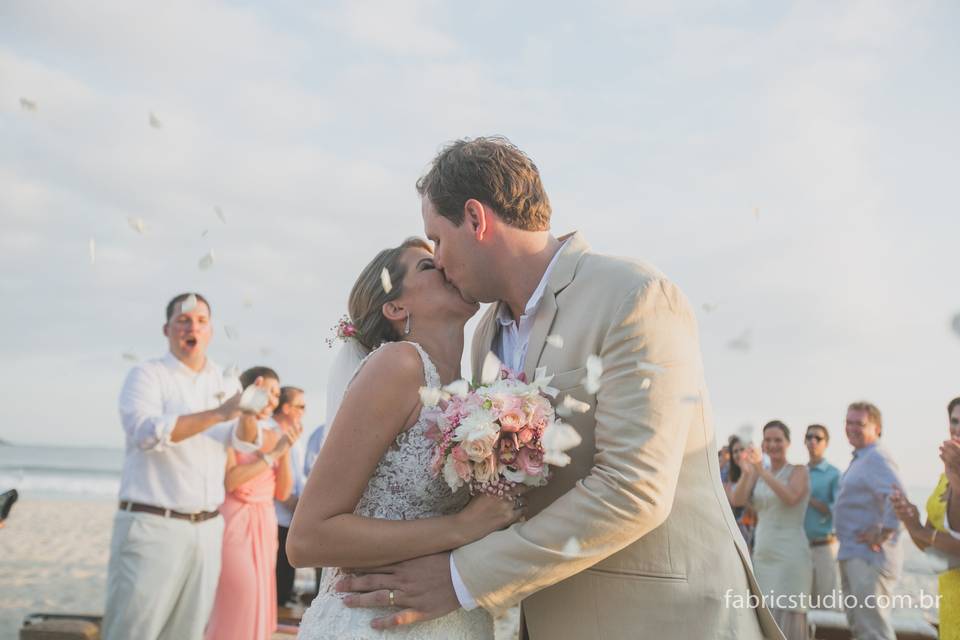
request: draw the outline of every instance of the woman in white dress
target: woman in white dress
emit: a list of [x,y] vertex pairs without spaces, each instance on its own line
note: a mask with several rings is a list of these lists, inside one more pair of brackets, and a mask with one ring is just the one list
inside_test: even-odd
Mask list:
[[420,402],[419,388],[444,385],[459,379],[466,321],[477,311],[479,305],[466,301],[434,266],[431,247],[424,241],[413,237],[397,248],[383,251],[363,270],[350,295],[349,310],[359,344],[371,353],[360,363],[346,391],[295,512],[287,540],[287,554],[294,567],[335,567],[324,572],[318,595],[302,619],[299,637],[305,640],[398,637],[437,639],[492,639],[493,621],[483,609],[458,610],[438,619],[385,632],[372,628],[372,620],[402,611],[389,605],[397,594],[383,593],[384,608],[349,608],[335,588],[346,567],[355,572],[456,548],[511,524],[522,516],[522,499],[511,496],[507,499],[484,496],[472,498],[463,490],[453,494],[442,477],[433,477],[430,468],[434,442],[426,436],[427,412]]
[[807,640],[806,605],[812,581],[812,559],[804,528],[804,519],[809,499],[809,475],[806,465],[790,465],[786,456],[790,441],[789,429],[783,422],[776,420],[764,425],[762,449],[769,459],[769,468],[764,468],[761,452],[752,446],[742,454],[741,464],[743,475],[735,490],[731,501],[734,506],[752,506],[758,514],[758,523],[755,530],[752,560],[757,581],[764,596],[773,598],[768,605],[787,640]]

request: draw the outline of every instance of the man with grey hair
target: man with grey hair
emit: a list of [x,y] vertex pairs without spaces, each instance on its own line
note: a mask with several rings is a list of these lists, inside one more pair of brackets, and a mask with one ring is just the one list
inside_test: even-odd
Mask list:
[[898,466],[880,442],[883,419],[878,408],[869,402],[854,402],[848,408],[846,418],[846,436],[854,449],[852,461],[842,477],[834,509],[834,521],[840,546],[838,551],[845,611],[854,637],[860,639],[897,640],[890,620],[891,609],[889,599],[900,576],[903,563],[903,552],[900,543],[900,524],[889,498],[896,489],[903,490]]

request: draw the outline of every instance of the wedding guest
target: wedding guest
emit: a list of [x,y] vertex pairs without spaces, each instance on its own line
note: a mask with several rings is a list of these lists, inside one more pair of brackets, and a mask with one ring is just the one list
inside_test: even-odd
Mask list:
[[[895,491],[891,498],[897,515],[918,548],[925,551],[931,549],[945,560],[944,570],[939,574],[938,593],[941,598],[939,605],[939,636],[941,640],[960,640],[960,540],[949,535],[944,524],[948,497],[951,485],[945,472],[940,477],[938,484],[926,503],[927,519],[926,524],[920,525],[918,509],[902,494]],[[950,424],[950,437],[952,441],[960,443],[960,396],[948,403],[948,417]]]
[[[902,487],[898,466],[880,442],[882,431],[882,417],[879,409],[869,402],[855,402],[848,407],[846,418],[846,437],[854,449],[852,461],[841,478],[840,488],[834,508],[834,524],[839,543],[838,556],[845,610],[854,637],[896,640],[890,621],[891,608],[880,606],[890,599],[876,596],[890,596],[901,574],[903,562],[902,546],[899,542],[900,523],[890,501],[895,487]],[[851,596],[855,599],[855,606],[846,606]]]
[[229,446],[241,451],[256,451],[261,443],[254,415],[240,414],[240,389],[236,380],[225,378],[221,369],[205,355],[213,334],[209,302],[201,295],[184,293],[173,298],[167,305],[163,333],[170,349],[165,356],[138,364],[128,374],[119,398],[119,412],[125,436],[125,454],[119,495],[120,508],[114,519],[107,576],[107,598],[101,630],[104,640],[173,638],[200,639],[212,606],[220,569],[223,522],[217,509],[224,500],[224,474]]
[[829,441],[829,431],[824,425],[814,424],[808,427],[805,436],[805,443],[809,456],[808,465],[810,480],[810,498],[804,521],[804,526],[811,550],[813,573],[811,597],[812,606],[819,608],[840,608],[836,601],[839,596],[840,581],[837,557],[839,546],[833,526],[833,510],[839,488],[840,471],[824,458]]
[[[326,424],[320,424],[313,432],[310,436],[307,442],[305,455],[304,470],[305,477],[309,477],[310,472],[319,456],[320,451],[326,436]],[[319,592],[319,586],[323,571],[321,567],[314,568],[314,583],[312,591],[314,595]]]
[[728,448],[730,452],[729,470],[724,486],[729,501],[742,536],[747,544],[748,549],[752,551],[754,538],[754,524],[756,520],[755,514],[750,506],[733,506],[733,494],[742,476],[742,469],[739,462],[744,450],[744,446],[740,438],[735,435],[731,435],[728,440]]
[[[295,573],[295,569],[290,565],[286,555],[285,545],[291,519],[307,477],[305,468],[306,444],[303,438],[298,438],[291,447],[289,454],[293,479],[293,485],[289,497],[285,500],[275,499],[275,509],[278,526],[278,547],[276,565],[277,602],[279,607],[290,607],[296,604],[292,602]],[[303,416],[306,408],[303,390],[292,386],[285,386],[280,389],[279,403],[274,413],[274,419],[282,428],[291,429],[295,425],[301,428]]]
[[289,496],[293,483],[289,446],[300,436],[300,424],[291,422],[284,426],[268,418],[279,403],[279,376],[269,367],[254,367],[244,372],[239,379],[245,387],[260,379],[269,393],[269,401],[260,416],[262,420],[263,448],[253,453],[228,451],[224,485],[227,493],[222,509],[225,523],[223,540],[222,567],[213,608],[204,637],[208,640],[269,640],[277,627],[277,610],[275,569],[278,541],[277,522],[273,504],[274,499],[284,500]]
[[729,471],[730,457],[730,453],[727,446],[723,446],[718,451],[718,459],[722,483],[726,483]]
[[787,640],[808,640],[805,605],[798,598],[809,591],[812,580],[810,552],[803,530],[803,521],[809,498],[809,475],[805,466],[789,464],[786,456],[790,441],[790,430],[782,421],[774,420],[764,425],[762,450],[769,458],[769,469],[764,466],[761,451],[752,446],[741,454],[742,477],[733,494],[733,505],[745,506],[749,503],[756,509],[759,521],[756,528],[754,550],[752,558],[756,577],[762,592],[774,596],[769,608]]

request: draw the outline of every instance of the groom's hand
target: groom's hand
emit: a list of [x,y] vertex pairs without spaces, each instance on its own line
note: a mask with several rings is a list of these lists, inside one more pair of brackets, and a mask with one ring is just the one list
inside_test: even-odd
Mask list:
[[394,593],[393,605],[403,609],[399,612],[373,620],[371,626],[377,629],[384,629],[437,618],[452,612],[460,607],[450,575],[450,554],[447,552],[413,559],[389,566],[366,569],[359,575],[346,576],[335,585],[338,592],[354,592],[343,601],[347,607],[390,607],[390,590]]

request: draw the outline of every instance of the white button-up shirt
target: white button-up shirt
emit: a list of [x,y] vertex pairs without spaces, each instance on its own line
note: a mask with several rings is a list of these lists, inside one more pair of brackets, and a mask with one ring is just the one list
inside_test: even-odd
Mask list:
[[235,433],[238,420],[217,424],[198,434],[176,443],[171,442],[171,435],[179,416],[213,409],[240,390],[236,379],[224,379],[221,368],[208,359],[203,369],[196,373],[168,352],[165,356],[139,364],[128,373],[119,398],[119,409],[122,425],[126,435],[125,454],[119,497],[123,500],[151,505],[186,513],[215,510],[223,503],[225,495],[224,481],[228,447],[232,446],[240,451],[253,452],[261,446],[262,436],[258,433],[256,443],[240,442]]
[[[494,343],[494,351],[503,364],[518,373],[523,371],[530,338],[537,311],[543,298],[550,275],[568,239],[563,243],[554,255],[535,290],[526,304],[524,311],[518,322],[514,321],[509,306],[502,302],[497,317],[499,331]],[[450,554],[450,568],[452,581],[456,595],[463,609],[470,610],[477,608],[477,604],[464,583],[454,563],[453,555]]]

